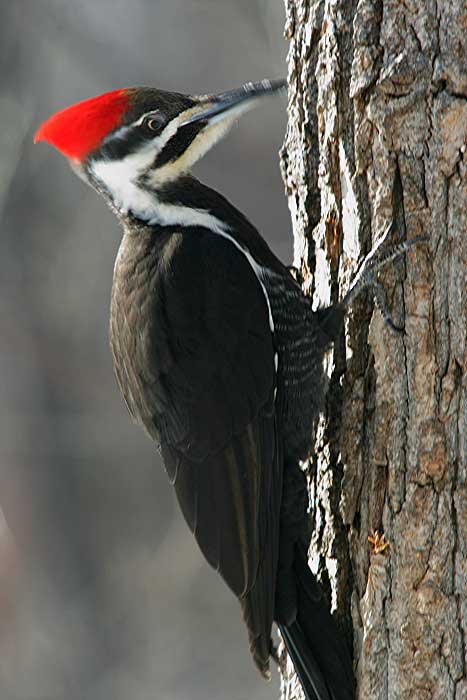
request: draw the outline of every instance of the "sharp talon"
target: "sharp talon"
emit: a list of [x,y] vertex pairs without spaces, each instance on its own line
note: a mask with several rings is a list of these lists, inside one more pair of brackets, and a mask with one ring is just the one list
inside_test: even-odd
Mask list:
[[391,319],[384,289],[377,281],[377,273],[390,262],[406,253],[412,246],[428,240],[426,236],[418,236],[412,239],[400,242],[394,245],[385,245],[393,228],[392,222],[373,247],[362,263],[341,303],[341,307],[348,307],[359,294],[365,289],[372,287],[374,291],[375,301],[385,320],[394,331],[403,332],[405,328],[396,326]]
[[399,326],[394,323],[391,318],[385,318],[384,320],[386,324],[387,324],[391,331],[398,335],[402,335],[405,336],[406,334],[405,330],[405,326]]
[[385,322],[392,331],[399,334],[405,334],[405,325],[399,326],[393,320],[389,308],[386,291],[382,284],[376,281],[371,286],[374,296],[375,303]]

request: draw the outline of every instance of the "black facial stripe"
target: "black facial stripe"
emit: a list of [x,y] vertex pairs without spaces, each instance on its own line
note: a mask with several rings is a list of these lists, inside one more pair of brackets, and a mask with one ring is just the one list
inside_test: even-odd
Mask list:
[[174,135],[169,140],[162,150],[157,156],[153,164],[153,168],[158,168],[180,157],[188,148],[202,129],[206,126],[206,121],[201,121],[195,123],[180,127]]
[[149,140],[151,140],[150,137],[137,127],[127,130],[120,138],[116,135],[110,138],[99,150],[99,154],[108,160],[121,160],[126,156],[139,150],[141,146]]

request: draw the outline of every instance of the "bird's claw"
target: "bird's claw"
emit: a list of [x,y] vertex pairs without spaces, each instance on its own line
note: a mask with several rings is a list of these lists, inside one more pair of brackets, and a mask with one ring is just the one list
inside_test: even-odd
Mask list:
[[391,261],[405,254],[409,248],[421,242],[427,241],[427,236],[418,236],[412,239],[403,241],[393,245],[386,245],[394,225],[391,223],[363,261],[341,303],[343,307],[348,307],[363,290],[369,288],[373,290],[376,304],[380,310],[386,323],[397,333],[402,333],[406,330],[394,323],[390,314],[385,290],[378,281],[377,276],[380,270]]
[[384,321],[391,330],[393,332],[397,334],[404,335],[405,333],[405,325],[399,326],[393,321],[389,307],[386,291],[383,285],[379,281],[375,280],[370,287],[373,293],[375,303]]

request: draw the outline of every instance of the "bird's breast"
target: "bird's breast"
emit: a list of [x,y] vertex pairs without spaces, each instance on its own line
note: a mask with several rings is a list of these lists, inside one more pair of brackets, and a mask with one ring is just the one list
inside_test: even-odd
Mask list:
[[158,288],[167,250],[173,244],[172,235],[155,235],[144,229],[135,232],[126,232],[123,236],[115,264],[111,300],[109,336],[116,378],[129,411],[135,420],[143,425],[156,441],[159,437],[154,417],[158,412],[157,397],[157,384],[164,369],[164,358],[158,358],[159,362],[155,365],[151,346],[154,326],[164,329],[164,319],[158,317],[160,306],[154,302],[159,296]]

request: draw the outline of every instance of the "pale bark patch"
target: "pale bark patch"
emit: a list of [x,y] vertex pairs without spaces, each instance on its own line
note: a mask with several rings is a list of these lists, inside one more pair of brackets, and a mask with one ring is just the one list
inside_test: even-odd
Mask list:
[[[357,0],[287,0],[286,34],[289,39],[289,123],[281,162],[292,216],[296,262],[317,305],[343,296],[361,256],[392,219],[402,236],[428,235],[429,246],[418,247],[382,275],[395,321],[405,323],[405,334],[398,336],[389,330],[368,299],[358,299],[346,321],[346,340],[335,350],[330,369],[330,386],[326,413],[321,422],[310,467],[310,486],[314,501],[313,560],[344,630],[353,636],[359,700],[467,700],[467,193],[467,6],[458,0]],[[374,528],[384,532],[391,545],[383,554],[372,554],[367,537]],[[283,682],[283,699],[301,698],[290,678]]]

